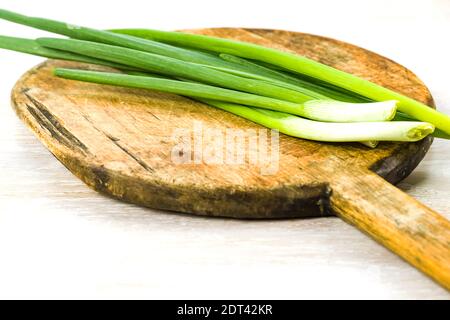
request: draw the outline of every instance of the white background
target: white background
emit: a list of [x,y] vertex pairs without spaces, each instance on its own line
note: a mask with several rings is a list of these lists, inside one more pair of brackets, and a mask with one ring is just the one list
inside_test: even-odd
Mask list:
[[[44,149],[37,140],[15,117],[9,105],[10,90],[19,76],[43,59],[4,51],[0,51],[0,272],[0,298],[233,298],[237,299],[322,298],[450,298],[447,292],[392,254],[337,218],[326,219],[256,222],[198,218],[143,209],[106,198],[90,190],[75,178]],[[450,113],[450,86],[447,79],[450,69],[450,0],[296,1],[281,0],[271,1],[197,1],[92,1],[23,1],[1,0],[3,8],[32,15],[48,17],[99,28],[146,27],[166,30],[211,27],[255,27],[294,30],[332,37],[353,43],[387,56],[413,70],[430,88],[440,109]],[[450,162],[450,149],[447,141],[438,141],[417,171],[400,186],[424,203],[449,216]],[[0,34],[33,37],[46,33],[0,21]]]

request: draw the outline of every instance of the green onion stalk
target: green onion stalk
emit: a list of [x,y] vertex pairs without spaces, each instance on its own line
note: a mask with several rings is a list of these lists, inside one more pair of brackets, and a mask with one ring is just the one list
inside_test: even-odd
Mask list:
[[138,70],[124,65],[103,60],[56,49],[46,48],[38,44],[36,40],[14,37],[0,36],[0,48],[20,52],[52,59],[81,62],[84,63],[106,66],[126,71],[133,70]]
[[[196,83],[151,77],[147,76],[100,72],[65,69],[58,69],[54,70],[57,76],[74,80],[106,84],[110,85],[157,90],[177,94],[188,96],[233,103],[279,111],[298,115],[315,120],[332,119],[336,122],[358,122],[360,117],[365,118],[376,117],[380,116],[380,110],[384,110],[385,114],[381,114],[381,118],[392,118],[395,114],[396,107],[394,102],[386,102],[379,106],[374,103],[367,107],[361,109],[360,113],[354,114],[354,104],[331,101],[319,101],[313,100],[300,104],[233,90],[221,88],[200,83]],[[339,112],[336,112],[335,103],[337,103]]]
[[[127,87],[150,89],[193,97],[208,104],[222,109],[272,129],[276,129],[285,134],[301,138],[319,141],[336,142],[397,141],[405,141],[409,142],[421,140],[434,131],[434,126],[428,123],[416,122],[369,122],[347,123],[328,123],[309,120],[290,114],[239,105],[240,97],[229,90],[216,88],[201,84],[150,77],[136,76],[120,74],[58,68],[54,71],[57,76],[68,79],[103,84]],[[236,103],[224,102],[225,99]]]
[[432,133],[434,130],[434,126],[428,123],[418,122],[387,122],[329,123],[313,121],[305,119],[289,114],[274,111],[248,107],[219,101],[203,100],[204,103],[214,106],[269,128],[277,130],[284,134],[304,139],[327,142],[366,142],[370,147],[375,143],[370,141],[398,141],[411,142],[420,140]]

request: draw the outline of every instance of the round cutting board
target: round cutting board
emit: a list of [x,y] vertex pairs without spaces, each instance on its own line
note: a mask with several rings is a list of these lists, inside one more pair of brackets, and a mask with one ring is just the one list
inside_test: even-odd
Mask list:
[[[227,129],[261,129],[256,124],[186,98],[158,92],[110,87],[65,80],[52,76],[53,67],[77,67],[94,69],[98,67],[58,61],[48,61],[26,73],[13,90],[13,103],[18,115],[26,122],[55,156],[71,171],[94,189],[120,199],[149,207],[196,214],[244,218],[273,218],[321,216],[330,214],[329,198],[332,190],[330,184],[336,177],[320,167],[325,167],[333,171],[335,165],[343,169],[352,168],[347,179],[351,179],[360,171],[372,170],[393,183],[397,183],[413,170],[426,153],[431,143],[431,138],[415,143],[383,143],[375,150],[356,144],[330,144],[313,142],[281,135],[278,171],[272,174],[264,174],[264,166],[271,166],[272,162],[256,163],[245,159],[246,163],[212,164],[205,161],[174,161],[173,152],[180,144],[179,129],[192,130],[200,124],[204,136],[208,129],[219,129],[225,136]],[[432,105],[432,98],[428,90],[416,76],[402,66],[371,52],[336,40],[299,33],[262,30],[228,29],[206,29],[193,32],[252,42],[298,53],[335,67],[358,75]],[[181,151],[184,159],[198,157],[194,149],[198,139]],[[221,143],[203,139],[204,144]],[[251,154],[247,147],[244,153]]]
[[[201,215],[240,218],[292,218],[325,216],[336,214],[365,232],[449,288],[450,284],[449,222],[440,215],[411,198],[392,185],[409,175],[423,158],[432,143],[431,136],[417,143],[381,143],[377,149],[371,149],[359,144],[338,144],[314,142],[280,135],[279,145],[268,142],[260,126],[231,114],[179,96],[152,91],[111,87],[60,79],[51,75],[54,67],[70,67],[106,70],[97,66],[58,61],[47,61],[26,73],[18,82],[12,93],[13,106],[18,115],[33,131],[46,147],[74,174],[95,190],[122,200],[153,208]],[[388,59],[358,47],[332,39],[294,32],[247,29],[203,29],[190,32],[246,41],[297,53],[367,79],[433,106],[433,100],[427,88],[411,71]],[[268,152],[279,157],[271,163],[277,165],[267,172],[267,164],[252,160],[250,156],[244,156],[245,161],[210,163],[196,151],[208,148],[230,153],[224,142],[231,129],[237,132],[256,133],[258,138],[266,142]],[[241,139],[237,136],[229,141],[240,139],[243,151],[236,147],[230,154],[241,154],[251,150],[250,136]],[[222,141],[213,137],[225,137]],[[264,149],[258,144],[257,151]]]

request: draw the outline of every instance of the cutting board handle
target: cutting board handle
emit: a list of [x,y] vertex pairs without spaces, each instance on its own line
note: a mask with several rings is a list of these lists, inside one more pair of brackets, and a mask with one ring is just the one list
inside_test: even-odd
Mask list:
[[342,219],[355,226],[431,277],[450,291],[450,223],[447,219],[403,192],[374,173],[368,171],[358,173],[354,172],[351,176],[347,174],[335,180],[332,189],[331,204],[333,209]]

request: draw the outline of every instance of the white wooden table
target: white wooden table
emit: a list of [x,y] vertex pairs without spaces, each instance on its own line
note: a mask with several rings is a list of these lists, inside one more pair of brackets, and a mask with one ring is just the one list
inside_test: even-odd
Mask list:
[[[0,298],[140,298],[205,299],[228,298],[241,299],[358,298],[405,298],[450,299],[449,293],[397,257],[350,226],[336,218],[277,221],[244,221],[201,218],[146,209],[107,198],[89,189],[62,166],[16,118],[9,105],[9,92],[17,78],[41,59],[0,51],[0,58],[0,246]],[[159,15],[145,10],[130,11],[120,25],[115,19],[122,12],[120,7],[112,4],[111,14],[100,22],[94,14],[102,4],[93,4],[92,12],[82,12],[71,4],[58,5],[52,0],[26,6],[14,1],[2,1],[5,8],[38,15],[45,15],[100,27],[120,27],[125,25],[150,26],[163,29],[170,29],[212,26],[247,26],[288,29],[321,34],[352,42],[381,53],[403,63],[417,73],[430,86],[440,110],[450,113],[450,93],[448,81],[450,48],[441,31],[450,29],[450,6],[445,0],[429,1],[399,1],[394,5],[378,1],[365,1],[364,8],[355,1],[340,1],[341,5],[356,6],[350,13],[344,10],[336,18],[333,2],[325,4],[321,0],[307,8],[311,12],[325,6],[331,6],[330,10],[321,14],[322,24],[308,15],[301,22],[296,19],[304,5],[280,1],[295,8],[288,10],[262,5],[259,19],[255,18],[250,5],[239,3],[240,13],[234,16],[228,7],[216,12],[202,0],[186,6],[178,1],[180,19],[169,19],[168,8],[173,7],[175,1],[164,1],[158,11]],[[436,141],[427,157],[417,169],[400,187],[427,205],[450,218],[450,141]],[[0,26],[0,34],[36,35],[28,29],[18,29],[2,22]],[[195,5],[212,13],[206,17],[194,11]],[[386,5],[395,11],[385,13]],[[127,1],[138,6],[143,2]],[[190,9],[193,15],[183,14]]]

